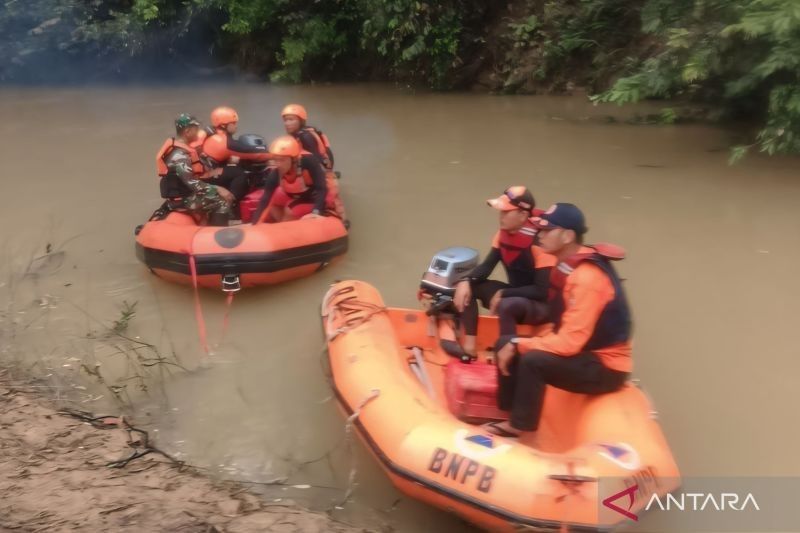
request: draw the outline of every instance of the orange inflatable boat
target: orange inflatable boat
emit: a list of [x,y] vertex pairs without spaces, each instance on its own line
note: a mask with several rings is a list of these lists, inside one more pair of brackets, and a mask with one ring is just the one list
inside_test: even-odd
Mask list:
[[153,273],[166,280],[188,284],[195,278],[199,286],[234,291],[240,288],[279,283],[309,275],[323,268],[347,252],[348,244],[348,233],[340,219],[332,216],[270,224],[262,223],[255,225],[248,224],[226,227],[199,226],[192,216],[179,212],[171,212],[160,220],[151,220],[137,229],[136,242],[137,256]]
[[[488,434],[478,425],[470,423],[452,390],[463,385],[455,381],[464,369],[489,368],[492,347],[500,332],[496,318],[481,316],[478,341],[479,361],[468,365],[442,352],[437,331],[424,311],[387,308],[375,288],[361,281],[345,281],[333,285],[324,298],[321,308],[335,395],[363,441],[401,492],[455,514],[489,531],[609,531],[637,517],[654,492],[661,497],[679,488],[680,475],[647,396],[632,382],[617,392],[598,396],[576,394],[548,387],[542,419],[535,443],[524,437],[518,441]],[[489,404],[483,408],[483,420],[505,416]],[[497,380],[493,366],[488,378]],[[521,334],[534,333],[523,326]]]

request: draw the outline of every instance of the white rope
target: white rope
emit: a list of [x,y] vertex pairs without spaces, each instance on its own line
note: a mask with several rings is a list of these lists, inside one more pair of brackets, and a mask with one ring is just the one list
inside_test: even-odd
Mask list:
[[347,419],[345,425],[345,440],[348,453],[351,458],[351,468],[348,480],[348,486],[340,506],[345,504],[349,499],[355,489],[357,472],[356,458],[352,448],[352,430],[355,420],[360,416],[361,412],[366,405],[380,395],[380,389],[372,389],[370,393],[360,404]]
[[[330,341],[342,334],[352,330],[360,326],[369,320],[372,316],[387,310],[387,308],[379,306],[366,302],[362,302],[355,300],[349,300],[335,305],[326,318],[326,322],[327,340]],[[336,317],[336,313],[349,307],[351,309],[356,308],[366,313],[355,322],[351,324],[332,329]]]

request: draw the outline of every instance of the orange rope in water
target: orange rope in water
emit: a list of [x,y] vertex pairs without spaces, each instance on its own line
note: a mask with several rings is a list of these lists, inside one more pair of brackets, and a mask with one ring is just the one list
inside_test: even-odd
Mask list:
[[189,261],[193,287],[194,291],[194,295],[195,313],[200,343],[206,354],[210,354],[210,353],[207,341],[207,332],[205,322],[202,311],[201,303],[198,285],[196,264],[194,255],[190,252],[189,257]]

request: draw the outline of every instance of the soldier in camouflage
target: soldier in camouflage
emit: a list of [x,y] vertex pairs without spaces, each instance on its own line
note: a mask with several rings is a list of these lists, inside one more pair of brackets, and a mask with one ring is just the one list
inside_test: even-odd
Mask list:
[[169,197],[171,207],[183,208],[192,212],[207,214],[210,225],[227,226],[230,218],[233,195],[226,189],[202,181],[213,176],[214,172],[218,174],[221,170],[217,169],[205,172],[199,159],[196,149],[200,124],[195,118],[187,114],[181,114],[175,121],[177,137],[171,145],[164,149],[162,158],[166,168],[166,175],[161,178],[172,181],[166,185],[173,190],[165,194],[162,186],[162,196]]

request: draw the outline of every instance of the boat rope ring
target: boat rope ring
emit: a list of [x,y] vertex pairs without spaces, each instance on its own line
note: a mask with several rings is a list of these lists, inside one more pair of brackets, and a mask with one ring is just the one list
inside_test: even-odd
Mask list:
[[222,291],[230,293],[238,292],[241,288],[240,280],[238,274],[227,274],[222,277]]
[[244,239],[244,232],[239,228],[233,227],[229,227],[217,231],[214,235],[214,239],[221,247],[230,249],[238,246]]

